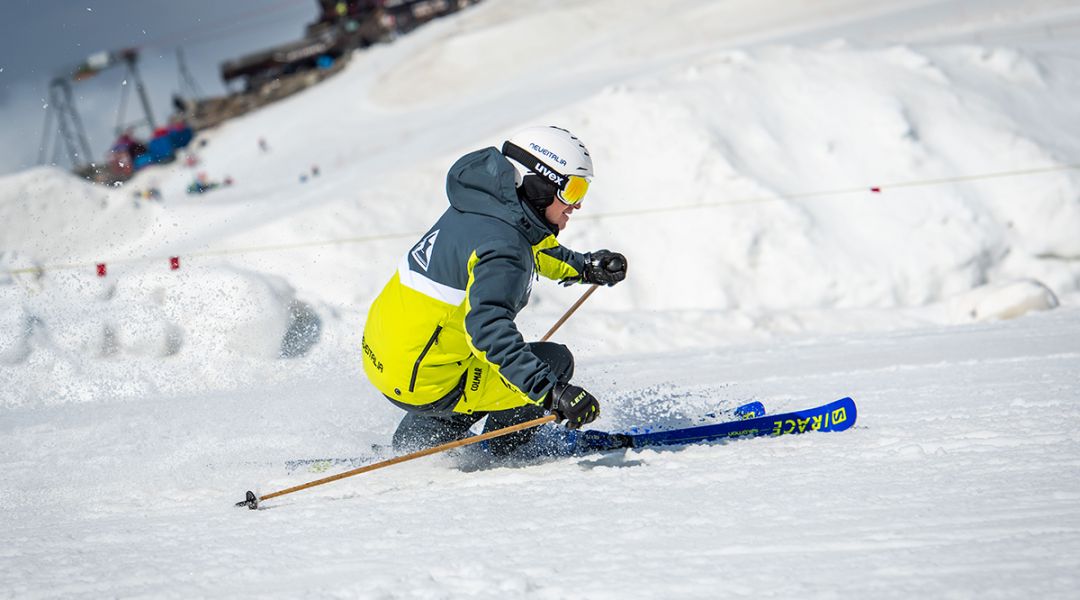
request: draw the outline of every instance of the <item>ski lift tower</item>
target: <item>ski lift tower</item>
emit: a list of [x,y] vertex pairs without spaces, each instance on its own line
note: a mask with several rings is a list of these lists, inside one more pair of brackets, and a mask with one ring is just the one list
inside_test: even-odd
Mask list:
[[82,162],[79,154],[85,160],[92,156],[83,125],[76,109],[70,83],[67,78],[56,77],[49,84],[47,109],[46,111],[42,141],[39,147],[39,164],[45,164],[48,155],[49,141],[53,119],[57,119],[56,140],[54,144],[54,153],[53,162],[56,162],[56,156],[59,152],[61,143],[67,151],[73,166],[78,170]]
[[[49,84],[49,98],[38,162],[44,164],[48,155],[49,143],[53,118],[57,120],[56,139],[53,145],[53,155],[59,154],[61,143],[69,155],[74,171],[82,173],[91,173],[90,162],[92,155],[83,124],[75,105],[71,84],[91,78],[103,71],[116,66],[126,66],[128,77],[134,82],[143,110],[145,123],[152,131],[156,126],[146,90],[136,65],[138,58],[138,52],[134,47],[117,51],[96,53],[68,72],[54,78]],[[121,108],[126,102],[126,87],[121,100]]]

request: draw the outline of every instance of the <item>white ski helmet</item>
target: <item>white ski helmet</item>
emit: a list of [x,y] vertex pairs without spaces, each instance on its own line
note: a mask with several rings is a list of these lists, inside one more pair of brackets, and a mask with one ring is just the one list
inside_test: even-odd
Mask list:
[[532,175],[554,187],[560,199],[567,204],[578,204],[584,196],[594,172],[591,156],[582,142],[567,130],[552,126],[540,126],[524,129],[514,134],[503,145],[502,154],[508,158],[516,171],[516,185],[520,188],[528,176]]

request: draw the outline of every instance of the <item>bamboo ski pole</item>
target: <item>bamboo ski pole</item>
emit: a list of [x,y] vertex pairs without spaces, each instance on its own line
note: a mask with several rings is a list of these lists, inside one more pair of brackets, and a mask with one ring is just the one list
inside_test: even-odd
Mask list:
[[[361,467],[320,479],[260,496],[251,491],[247,491],[245,500],[235,503],[237,507],[246,507],[254,511],[262,501],[333,482],[342,479],[460,447],[466,446],[551,422],[557,420],[557,415],[550,414],[543,417],[479,435],[466,438]],[[561,326],[588,298],[600,286],[593,284],[564,314],[540,340],[547,341]]]
[[483,434],[466,438],[361,467],[341,473],[257,497],[252,491],[248,491],[246,499],[235,504],[239,507],[246,506],[250,509],[257,509],[259,502],[328,483],[363,473],[368,472],[422,457],[473,444],[544,424],[553,421],[557,418],[554,413],[543,417]]
[[[582,295],[550,329],[539,341],[547,341],[559,328],[596,290],[600,284],[592,284]],[[616,257],[604,268],[612,272],[616,272],[620,270],[624,270],[626,266],[623,258]]]
[[540,341],[547,341],[576,310],[587,300],[590,295],[594,293],[599,286],[598,284],[592,284],[582,295],[564,314],[549,330],[541,339]]

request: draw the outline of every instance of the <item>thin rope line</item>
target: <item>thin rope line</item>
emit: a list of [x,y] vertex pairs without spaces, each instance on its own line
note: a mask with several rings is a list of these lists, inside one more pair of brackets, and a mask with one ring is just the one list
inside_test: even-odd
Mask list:
[[[856,187],[745,198],[726,201],[663,207],[653,207],[633,210],[615,211],[597,215],[580,215],[577,220],[593,220],[680,211],[723,208],[732,206],[855,194],[880,192],[888,189],[924,187],[953,183],[967,182],[1075,170],[1080,170],[1080,163],[1053,166],[910,181],[904,181]],[[418,236],[423,232],[417,231],[285,244],[254,246],[196,252],[180,255],[189,258],[201,258],[287,250],[332,245],[366,243]],[[39,277],[46,272],[80,269],[94,267],[100,264],[127,264],[172,259],[175,255],[165,257],[135,257],[83,263],[53,264],[1,271],[8,275],[33,274]]]

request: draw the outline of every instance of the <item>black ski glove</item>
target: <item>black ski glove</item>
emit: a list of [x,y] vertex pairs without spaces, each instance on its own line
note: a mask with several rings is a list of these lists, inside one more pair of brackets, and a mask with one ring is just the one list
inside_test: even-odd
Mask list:
[[595,420],[600,414],[599,404],[595,397],[580,387],[567,383],[557,382],[549,394],[544,407],[554,412],[558,418],[558,422],[565,420],[567,429],[576,429]]
[[604,249],[585,254],[585,264],[581,279],[585,283],[611,286],[626,278],[627,261],[624,255]]

